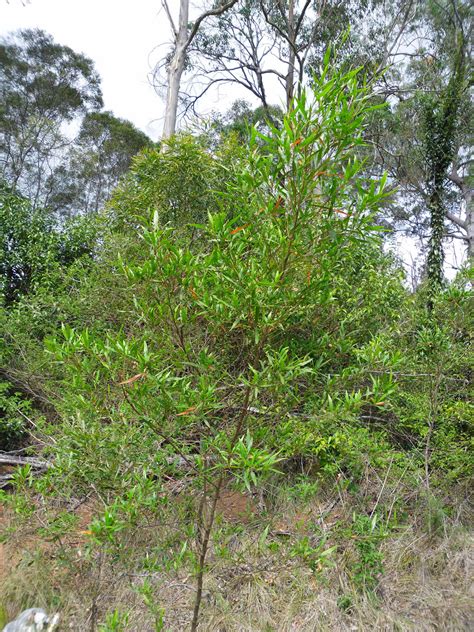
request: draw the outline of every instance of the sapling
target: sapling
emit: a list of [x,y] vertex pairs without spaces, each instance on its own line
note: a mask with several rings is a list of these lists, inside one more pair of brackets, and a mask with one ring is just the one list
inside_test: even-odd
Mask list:
[[[133,295],[136,329],[128,332],[111,332],[105,340],[65,328],[65,343],[56,351],[75,376],[84,410],[91,402],[105,414],[121,416],[126,424],[142,427],[143,449],[150,451],[150,460],[166,451],[179,455],[192,481],[196,501],[195,564],[196,589],[191,626],[193,632],[198,626],[212,534],[221,492],[234,481],[252,490],[262,478],[278,470],[279,452],[267,449],[258,430],[287,421],[324,363],[318,350],[343,312],[347,280],[380,248],[372,215],[385,195],[384,182],[364,184],[355,151],[362,142],[363,116],[372,108],[367,87],[363,85],[361,70],[331,71],[330,53],[326,55],[319,77],[314,78],[313,89],[295,99],[280,128],[271,127],[269,136],[252,131],[248,157],[236,178],[234,171],[229,185],[222,183],[222,210],[210,213],[205,223],[193,225],[193,240],[182,226],[163,225],[157,210],[142,228],[143,248],[141,261],[121,261]],[[106,379],[109,387],[101,391],[97,387]]]

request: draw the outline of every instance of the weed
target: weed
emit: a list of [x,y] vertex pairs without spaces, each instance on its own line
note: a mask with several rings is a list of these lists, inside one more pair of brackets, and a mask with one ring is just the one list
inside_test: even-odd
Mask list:
[[98,628],[99,632],[125,632],[129,619],[129,614],[120,612],[120,611],[116,609],[107,615],[104,623],[99,624]]
[[372,517],[360,514],[353,514],[353,520],[352,529],[355,539],[355,544],[358,554],[358,561],[354,564],[353,571],[353,581],[358,589],[372,594],[378,584],[380,576],[383,572],[383,555],[380,549],[380,541],[387,535],[383,525],[379,522],[377,514]]

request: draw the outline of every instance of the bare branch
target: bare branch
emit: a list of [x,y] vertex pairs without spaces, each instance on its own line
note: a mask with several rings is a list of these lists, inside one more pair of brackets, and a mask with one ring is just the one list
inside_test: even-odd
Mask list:
[[194,23],[192,28],[188,36],[187,41],[187,47],[191,44],[197,33],[199,29],[202,22],[209,17],[214,16],[218,16],[222,14],[234,6],[238,0],[227,0],[229,1],[215,8],[205,12],[200,15]]
[[445,214],[448,219],[455,224],[464,230],[467,230],[467,224],[462,218],[448,210],[446,210]]
[[162,5],[167,15],[175,40],[178,36],[178,31],[176,27],[171,14],[169,8],[167,1],[168,0],[162,0]]

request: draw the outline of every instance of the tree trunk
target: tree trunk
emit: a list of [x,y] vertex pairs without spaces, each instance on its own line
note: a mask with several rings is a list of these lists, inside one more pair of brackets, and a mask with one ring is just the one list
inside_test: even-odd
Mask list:
[[286,77],[286,92],[287,110],[289,110],[294,96],[294,79],[296,55],[296,43],[294,5],[294,0],[290,0],[288,10],[288,32],[289,52],[288,69]]
[[467,253],[468,261],[472,263],[474,258],[474,219],[473,196],[473,192],[471,188],[465,191],[466,213],[466,220],[465,218],[466,229]]
[[459,215],[447,210],[446,215],[447,219],[453,223],[462,233],[462,238],[467,246],[467,258],[470,262],[474,256],[474,210],[473,205],[474,199],[474,192],[467,180],[467,176],[459,176],[457,165],[455,160],[451,173],[448,176],[451,182],[455,184],[459,189],[464,200],[465,208],[464,218]]
[[191,27],[189,25],[189,0],[180,0],[180,8],[178,29],[175,28],[167,2],[167,0],[162,0],[174,33],[174,43],[175,45],[172,57],[168,70],[168,82],[164,126],[162,136],[163,139],[167,139],[175,133],[180,84],[185,65],[187,51],[198,31],[203,21],[210,16],[219,16],[231,8],[236,4],[237,0],[232,0],[224,1],[213,8],[204,12],[196,19]]
[[443,273],[444,257],[443,243],[444,231],[444,219],[445,215],[442,197],[443,193],[442,186],[437,182],[429,199],[428,206],[430,217],[431,232],[429,242],[429,250],[427,262],[428,274],[428,279],[433,289],[436,290],[442,286],[444,277]]
[[178,31],[176,35],[175,47],[171,61],[168,70],[168,82],[164,124],[162,136],[163,139],[168,139],[175,133],[176,125],[179,93],[181,78],[184,70],[187,47],[189,43],[188,38],[189,0],[180,0],[179,24]]

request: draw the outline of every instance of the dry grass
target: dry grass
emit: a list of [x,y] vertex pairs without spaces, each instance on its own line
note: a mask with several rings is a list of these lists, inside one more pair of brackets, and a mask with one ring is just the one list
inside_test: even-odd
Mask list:
[[[474,630],[473,535],[459,522],[459,511],[454,519],[446,519],[439,535],[430,535],[424,526],[423,512],[414,510],[411,518],[383,540],[384,570],[374,597],[358,589],[349,570],[354,551],[352,542],[342,540],[337,527],[349,521],[354,507],[348,494],[323,498],[321,494],[304,504],[281,494],[264,515],[253,505],[253,516],[241,520],[231,513],[219,521],[216,543],[209,560],[210,569],[206,577],[201,628],[202,632],[270,632],[455,631]],[[145,632],[155,630],[152,616],[138,591],[146,579],[152,586],[156,600],[165,610],[165,631],[181,632],[189,628],[194,588],[189,562],[174,570],[152,572],[143,567],[143,557],[162,542],[171,529],[168,522],[165,527],[138,528],[124,536],[122,552],[93,549],[88,555],[85,536],[74,534],[60,542],[46,542],[31,535],[35,528],[20,530],[4,544],[3,553],[8,567],[0,578],[0,590],[8,616],[14,617],[22,608],[36,606],[62,612],[62,630],[91,631],[114,609],[130,614],[126,631]],[[329,564],[315,574],[301,558],[289,555],[292,544],[305,535],[310,535],[316,524],[327,537],[327,545],[338,544],[333,566]],[[376,500],[390,506],[392,492],[388,489],[371,491],[364,500],[372,509]],[[341,608],[341,596],[351,596],[345,610]],[[260,535],[268,526],[268,538],[263,545]],[[227,554],[220,555],[218,546],[225,542]],[[82,512],[90,518],[92,513],[86,508]],[[419,508],[420,500],[411,501]]]
[[[232,585],[220,590],[220,600],[207,604],[202,614],[206,623],[202,629],[211,632],[265,632],[274,631],[289,632],[394,630],[420,631],[437,630],[473,630],[474,621],[472,572],[473,568],[473,540],[464,533],[456,533],[435,543],[427,537],[418,537],[409,529],[402,536],[385,541],[385,573],[380,582],[377,600],[356,593],[350,611],[346,615],[338,606],[338,597],[342,594],[355,594],[345,569],[334,567],[325,581],[319,580],[304,568],[292,568],[272,576],[267,573],[245,575],[238,586]],[[216,579],[214,575],[208,582],[208,587],[215,587]]]

